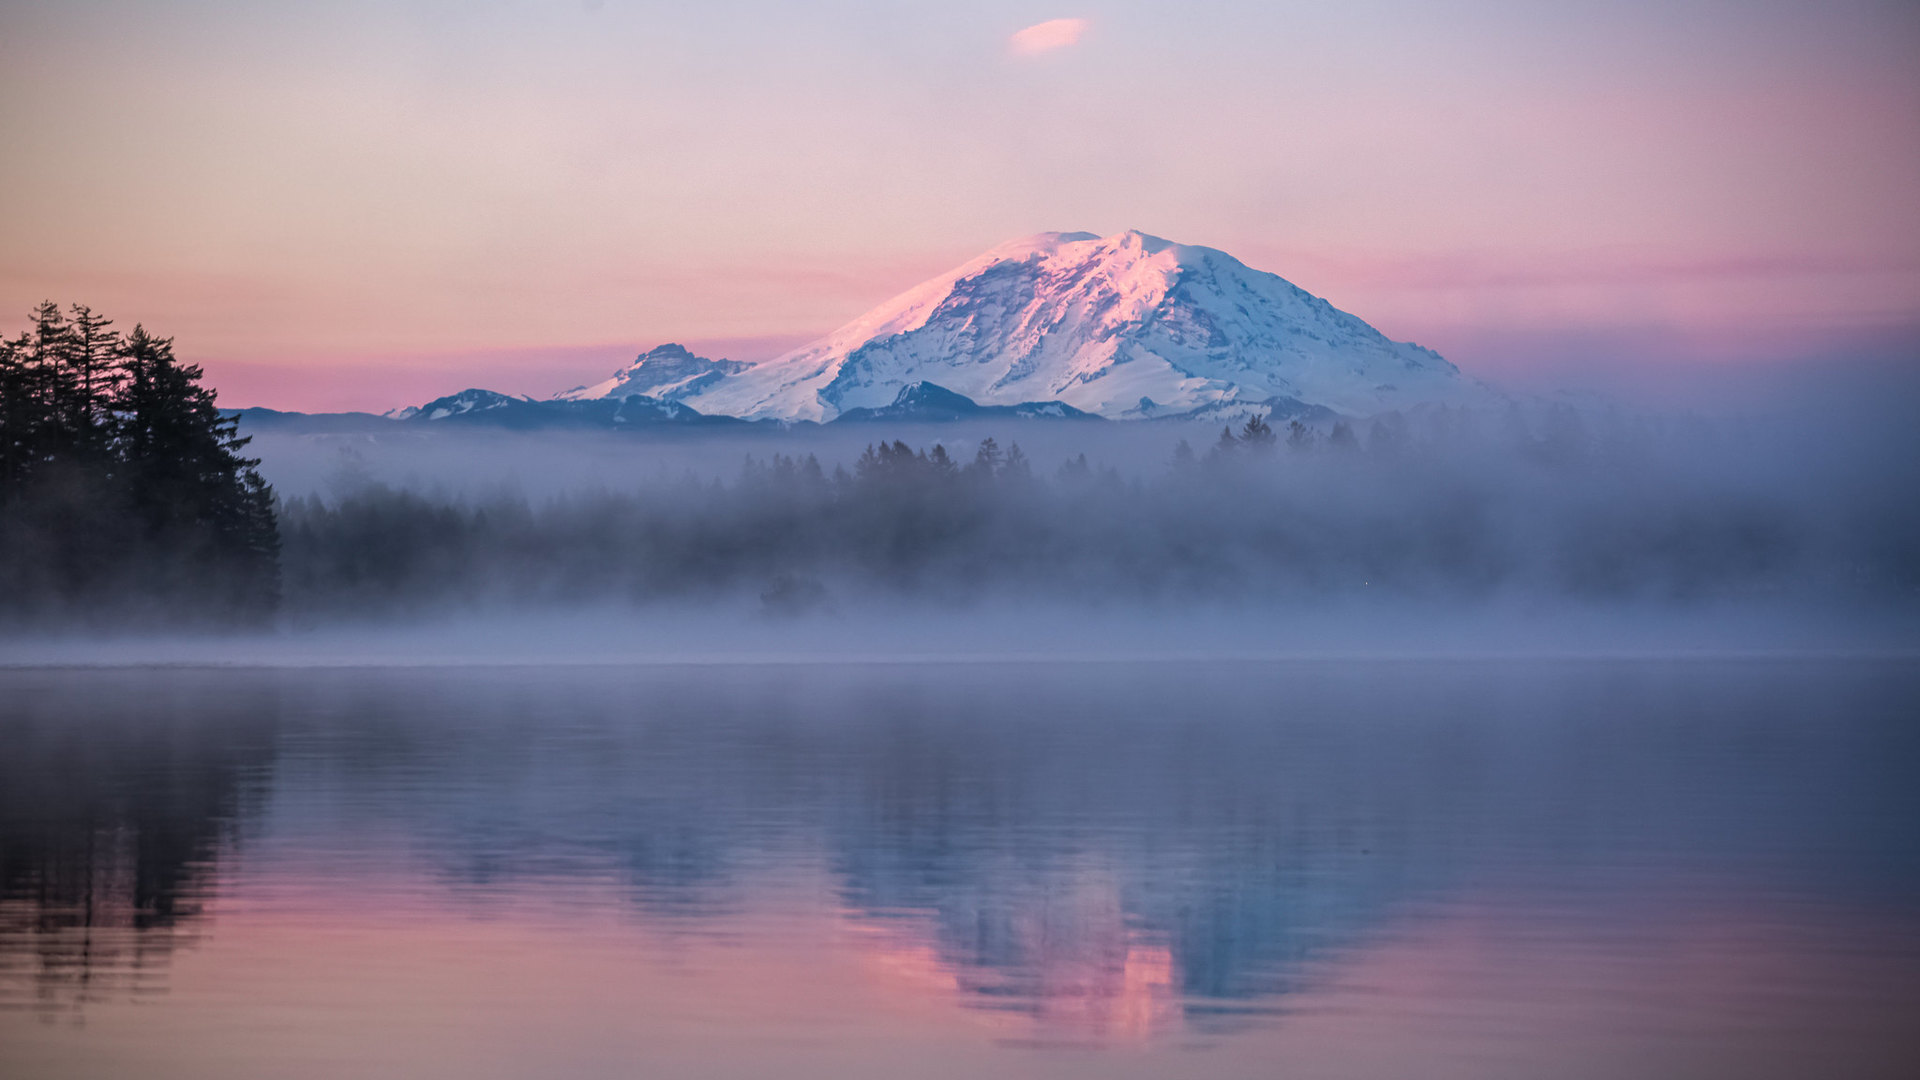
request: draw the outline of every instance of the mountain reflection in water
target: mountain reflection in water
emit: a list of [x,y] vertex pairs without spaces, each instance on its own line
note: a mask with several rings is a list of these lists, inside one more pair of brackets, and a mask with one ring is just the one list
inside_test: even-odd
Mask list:
[[[1369,1054],[1404,1051],[1424,1075],[1619,1075],[1785,1075],[1816,1062],[1853,1075],[1900,1075],[1920,1062],[1898,1018],[1920,1006],[1919,670],[1907,663],[894,665],[522,669],[9,671],[0,684],[0,1073],[74,1075],[117,1062],[174,1060],[181,1075],[397,1073],[588,1075],[680,1054],[716,1073],[760,1071],[727,1040],[755,1046],[797,1072],[892,1074],[895,1051],[937,1072],[1166,1072],[1164,1054],[1205,1054],[1208,1073],[1270,1072],[1279,1055],[1324,1075],[1376,1075]],[[545,1058],[460,1060],[460,1040],[549,1049]],[[634,1030],[617,1038],[591,1017],[603,1007]],[[1121,1055],[1059,1059],[1052,1051],[1091,1047]]]

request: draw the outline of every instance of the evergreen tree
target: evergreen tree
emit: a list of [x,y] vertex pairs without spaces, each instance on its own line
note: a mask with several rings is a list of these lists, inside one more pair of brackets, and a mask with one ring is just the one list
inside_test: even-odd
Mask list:
[[1031,480],[1032,474],[1029,460],[1017,442],[1010,444],[1005,461],[999,474],[1002,478],[1015,482],[1023,482]]
[[1223,426],[1220,437],[1206,454],[1205,461],[1210,467],[1217,467],[1235,457],[1240,447],[1229,426]]
[[73,346],[71,331],[58,305],[47,300],[34,308],[32,327],[26,338],[26,362],[31,373],[33,395],[38,404],[39,415],[33,452],[37,466],[72,459],[80,438],[73,419],[82,409],[73,367],[70,362]]
[[220,414],[213,391],[201,385],[202,368],[177,362],[170,339],[155,338],[138,325],[125,339],[124,383],[114,401],[120,445],[137,516],[150,536],[169,544],[201,570],[215,570],[225,599],[247,610],[270,609],[276,597],[278,537],[274,524],[271,489],[257,473],[258,460],[240,456],[250,438],[237,434],[238,419]]
[[1265,451],[1272,448],[1276,442],[1276,437],[1272,429],[1266,422],[1264,418],[1256,414],[1247,419],[1240,436],[1240,442],[1250,449],[1256,451]]
[[807,494],[816,496],[826,488],[827,481],[821,465],[816,455],[809,453],[804,461],[800,464],[798,477],[800,486]]
[[222,416],[197,366],[179,364],[168,341],[138,328],[124,338],[90,308],[75,304],[66,315],[50,301],[34,308],[29,331],[0,345],[0,541],[0,612],[18,616],[63,608],[154,604],[190,616],[267,611],[277,600],[279,542],[272,491],[241,451],[248,440],[238,435],[236,419]]
[[110,402],[122,378],[119,333],[111,329],[111,320],[98,316],[87,306],[75,304],[69,308],[70,318],[67,324],[65,358],[74,392],[72,411],[66,422],[74,433],[76,448],[83,458],[90,461],[102,460],[111,452],[112,424]]
[[976,453],[972,467],[974,471],[985,478],[990,479],[997,475],[1002,468],[1006,459],[993,438],[987,437],[982,440]]
[[40,378],[31,360],[31,339],[23,335],[13,340],[0,340],[0,507],[9,502],[28,480],[38,451],[45,408],[39,389]]

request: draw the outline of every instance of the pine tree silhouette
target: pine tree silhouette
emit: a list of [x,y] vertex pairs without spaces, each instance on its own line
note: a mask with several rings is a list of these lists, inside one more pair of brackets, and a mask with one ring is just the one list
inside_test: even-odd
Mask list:
[[[138,325],[126,338],[123,366],[125,382],[113,402],[127,478],[137,517],[149,533],[194,563],[219,563],[216,588],[223,600],[243,610],[270,610],[276,595],[278,539],[273,520],[271,489],[257,473],[258,460],[240,456],[250,439],[237,433],[238,419],[220,414],[213,391],[201,385],[202,368],[177,362],[170,338],[155,338]],[[197,577],[204,567],[186,571]]]
[[188,618],[264,614],[277,604],[279,538],[272,490],[257,472],[258,460],[244,457],[236,418],[222,416],[198,366],[178,362],[169,339],[155,337],[139,326],[123,337],[90,308],[75,304],[66,315],[51,301],[33,310],[30,331],[0,345],[0,507],[0,612],[18,616],[78,606],[129,609],[140,605]]

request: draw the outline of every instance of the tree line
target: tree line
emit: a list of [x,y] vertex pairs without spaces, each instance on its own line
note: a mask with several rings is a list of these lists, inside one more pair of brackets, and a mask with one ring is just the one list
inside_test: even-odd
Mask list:
[[1039,469],[1019,447],[988,438],[966,452],[893,440],[869,445],[848,468],[805,453],[748,456],[731,480],[687,476],[628,490],[580,490],[552,497],[431,495],[383,484],[361,469],[343,468],[329,490],[282,502],[287,599],[298,610],[383,616],[503,605],[623,605],[733,599],[779,614],[880,600],[943,608],[999,599],[1061,599],[1100,604],[1311,603],[1334,596],[1416,599],[1447,603],[1504,597],[1669,603],[1823,596],[1842,602],[1913,595],[1920,581],[1920,515],[1881,491],[1840,491],[1814,473],[1797,477],[1767,461],[1765,441],[1713,449],[1711,436],[1635,423],[1593,432],[1570,410],[1527,421],[1440,411],[1316,429],[1251,418],[1200,453],[1182,442],[1157,473],[1126,476],[1076,453],[1053,469]]
[[33,619],[70,614],[154,614],[170,620],[258,619],[273,611],[279,596],[279,539],[272,490],[242,451],[249,441],[220,410],[199,366],[178,361],[170,338],[157,337],[138,325],[124,334],[84,304],[65,309],[49,301],[33,309],[27,330],[0,343],[0,618]]
[[581,490],[548,499],[421,494],[346,468],[326,492],[277,499],[197,368],[140,326],[122,335],[88,308],[40,305],[24,334],[0,342],[0,619],[23,621],[65,612],[115,619],[140,611],[187,619],[409,615],[478,606],[746,601],[778,614],[888,598],[940,607],[998,598],[1056,598],[1105,604],[1290,603],[1341,595],[1409,597],[1448,603],[1503,595],[1662,602],[1816,595],[1852,601],[1920,596],[1920,511],[1909,495],[1919,479],[1913,457],[1551,408],[1532,417],[1436,409],[1319,426],[1252,416],[1199,451],[1181,440],[1161,470],[1127,476],[1077,454],[1049,469],[990,437],[967,450],[880,441],[842,465],[801,452],[748,457],[730,481],[689,476],[626,490]]

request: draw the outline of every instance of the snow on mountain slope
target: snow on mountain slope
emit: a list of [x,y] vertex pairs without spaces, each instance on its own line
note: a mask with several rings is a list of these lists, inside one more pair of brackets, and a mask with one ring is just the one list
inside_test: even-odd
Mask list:
[[915,382],[903,388],[890,405],[876,408],[857,406],[841,410],[834,422],[878,421],[929,422],[989,418],[1050,419],[1099,419],[1089,414],[1058,401],[1028,402],[1011,405],[982,405],[929,382]]
[[1053,400],[1113,419],[1132,419],[1260,405],[1273,397],[1356,416],[1429,402],[1482,403],[1496,395],[1429,349],[1391,341],[1367,324],[1270,273],[1254,270],[1225,253],[1130,231],[1105,238],[1086,233],[1046,233],[1004,244],[891,300],[816,342],[757,365],[649,354],[609,382],[568,392],[564,397],[613,396],[631,382],[710,414],[791,420],[830,420],[845,409],[886,407],[908,385],[926,381],[990,406]]
[[488,390],[472,388],[437,399],[415,408],[390,412],[388,416],[395,419],[411,419],[422,416],[430,420],[438,420],[470,413],[498,409],[534,400],[526,397],[515,397]]
[[697,356],[679,344],[668,343],[640,355],[635,362],[601,383],[578,387],[555,396],[555,400],[585,400],[644,395],[666,400],[679,400],[709,387],[728,376],[745,370],[750,365],[732,360],[713,360]]

